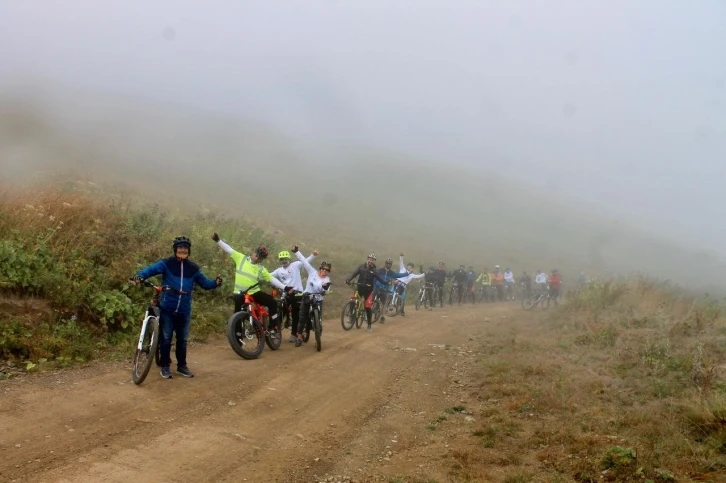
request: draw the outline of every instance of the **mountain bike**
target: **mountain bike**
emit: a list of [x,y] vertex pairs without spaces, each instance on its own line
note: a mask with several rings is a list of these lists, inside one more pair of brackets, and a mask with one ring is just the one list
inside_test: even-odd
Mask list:
[[[274,289],[272,295],[277,298],[278,311],[279,317],[281,321],[282,328],[286,329],[291,327],[292,307],[288,300],[286,293],[282,290]],[[295,296],[298,296],[299,292],[295,292]],[[293,332],[297,329],[296,328],[292,328]]]
[[181,295],[188,295],[188,293],[166,286],[157,286],[145,280],[141,284],[154,289],[154,294],[145,313],[134,359],[132,375],[133,382],[137,385],[141,384],[147,376],[150,370],[152,363],[155,359],[157,367],[160,363],[160,350],[159,346],[160,334],[160,324],[159,320],[160,314],[159,303],[162,292],[171,291]]
[[[341,315],[341,324],[343,329],[347,331],[352,329],[353,326],[359,329],[361,328],[364,320],[366,320],[365,305],[365,301],[356,288],[350,299],[343,308]],[[375,316],[377,312],[379,318],[381,312],[380,305],[380,300],[374,297],[371,308],[373,313],[372,322],[374,324],[377,320]],[[366,286],[371,287],[368,283]]]
[[260,284],[256,283],[243,292],[237,293],[231,297],[235,302],[235,312],[230,318],[227,324],[227,338],[234,351],[243,358],[249,360],[258,358],[264,349],[265,341],[271,350],[279,350],[282,340],[282,334],[278,318],[272,328],[268,328],[269,322],[269,313],[265,307],[257,304],[248,292]]
[[477,295],[475,286],[473,282],[472,283],[468,283],[466,288],[464,300],[469,300],[472,304],[476,304]]
[[434,284],[430,282],[425,282],[421,287],[418,294],[415,305],[417,311],[423,304],[424,308],[431,309],[435,299],[433,298],[434,290]]
[[539,290],[535,292],[531,293],[527,296],[523,297],[521,304],[524,310],[532,310],[538,306],[543,309],[546,308],[545,303],[549,304],[549,289],[545,289],[543,290]]
[[402,309],[406,294],[406,285],[402,283],[394,283],[391,287],[390,292],[387,298],[385,306],[386,315],[390,317],[394,317],[400,313]]
[[319,293],[304,293],[303,296],[304,297],[303,304],[308,303],[310,304],[310,308],[308,322],[308,326],[306,329],[307,334],[304,334],[303,339],[306,343],[309,338],[309,334],[311,331],[315,334],[316,350],[320,353],[322,346],[322,299],[316,299],[312,297],[318,295],[323,296],[327,294],[324,291]]

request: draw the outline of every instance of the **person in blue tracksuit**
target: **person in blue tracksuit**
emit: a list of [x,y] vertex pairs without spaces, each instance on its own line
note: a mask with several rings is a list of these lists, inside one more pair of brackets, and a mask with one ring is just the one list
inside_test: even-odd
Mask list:
[[[389,258],[385,260],[384,267],[378,270],[378,273],[384,280],[390,284],[392,280],[408,276],[408,272],[394,272],[392,269],[393,260]],[[381,294],[381,300],[386,301],[385,297],[390,289],[389,285],[385,285],[376,279],[374,283],[374,291],[385,292]],[[385,316],[380,316],[380,322],[385,323]]]
[[173,378],[170,370],[171,358],[171,342],[173,333],[176,333],[176,345],[177,373],[185,377],[193,377],[194,375],[187,366],[186,356],[191,317],[193,287],[196,284],[206,290],[214,289],[222,284],[222,279],[218,276],[214,279],[210,279],[205,276],[198,265],[190,260],[191,242],[189,238],[183,236],[174,238],[173,245],[174,256],[159,261],[141,270],[133,278],[134,282],[138,283],[152,276],[162,275],[162,285],[169,287],[174,290],[165,291],[159,304],[161,337],[160,342],[160,354],[161,376],[167,379]]

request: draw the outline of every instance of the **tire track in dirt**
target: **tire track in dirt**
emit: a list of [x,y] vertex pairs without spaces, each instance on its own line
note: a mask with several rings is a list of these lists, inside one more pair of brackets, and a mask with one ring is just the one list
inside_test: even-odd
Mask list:
[[[485,317],[509,316],[517,309],[511,304],[454,307],[389,319],[385,325],[376,324],[371,335],[362,330],[341,331],[338,319],[326,320],[322,352],[318,354],[310,343],[298,349],[285,342],[280,352],[265,351],[258,361],[245,361],[236,356],[222,337],[189,349],[190,368],[199,375],[193,379],[161,380],[154,370],[141,387],[130,382],[130,363],[101,363],[82,369],[42,374],[0,384],[0,447],[4,455],[0,467],[0,481],[246,481],[314,481],[321,475],[344,471],[363,482],[376,466],[381,452],[396,435],[401,448],[418,444],[411,423],[419,423],[447,398],[441,393],[449,378],[448,365],[432,363],[428,344],[460,345],[486,327]],[[398,350],[394,347],[418,349],[414,351]]]

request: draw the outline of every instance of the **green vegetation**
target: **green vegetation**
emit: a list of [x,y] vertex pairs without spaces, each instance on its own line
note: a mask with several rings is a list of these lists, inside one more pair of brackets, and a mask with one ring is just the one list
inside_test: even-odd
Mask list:
[[[33,368],[87,361],[101,353],[109,353],[115,346],[131,355],[130,343],[136,336],[136,323],[151,295],[147,289],[129,286],[126,280],[144,266],[171,255],[171,241],[177,234],[186,234],[193,239],[192,257],[210,278],[220,273],[225,279],[224,286],[215,291],[195,290],[192,338],[202,340],[212,333],[221,332],[231,311],[230,303],[226,299],[233,287],[233,262],[208,238],[215,229],[236,249],[247,251],[261,243],[266,244],[274,255],[293,241],[274,237],[250,223],[205,213],[169,213],[158,206],[100,195],[93,186],[75,184],[60,190],[34,191],[25,195],[7,191],[0,198],[0,232],[7,235],[0,242],[0,309],[0,358],[34,362]],[[35,310],[34,302],[42,302],[40,310]],[[341,298],[347,291],[336,293]]]

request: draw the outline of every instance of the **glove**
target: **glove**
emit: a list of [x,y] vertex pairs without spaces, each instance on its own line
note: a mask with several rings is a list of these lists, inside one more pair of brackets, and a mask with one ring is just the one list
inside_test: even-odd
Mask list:
[[220,275],[216,275],[218,276],[215,278],[216,285],[218,286],[222,285],[223,281],[222,277]]
[[328,290],[331,284],[332,283],[326,283],[322,285],[323,290]]
[[211,235],[211,239],[216,242],[218,242],[220,239],[217,233],[215,232]]
[[291,295],[294,291],[294,287],[286,286],[284,288],[284,292]]
[[297,253],[299,250],[298,246],[296,245],[290,250],[294,253]]
[[135,275],[129,280],[136,285],[138,285],[144,281],[145,280],[137,275]]

